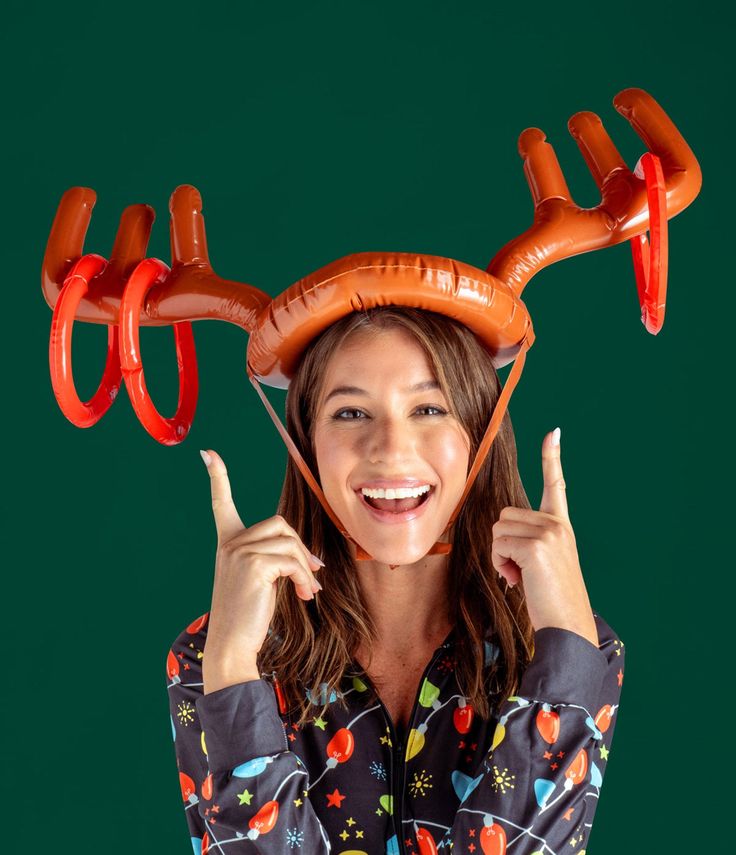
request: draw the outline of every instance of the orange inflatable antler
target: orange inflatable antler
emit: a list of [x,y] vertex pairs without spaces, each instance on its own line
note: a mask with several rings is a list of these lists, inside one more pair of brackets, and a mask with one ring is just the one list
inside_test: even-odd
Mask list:
[[[518,146],[535,206],[534,223],[530,228],[504,246],[491,260],[486,271],[509,284],[519,295],[534,274],[551,263],[581,253],[606,247],[631,239],[636,264],[638,247],[646,245],[645,231],[649,227],[659,247],[659,270],[641,274],[637,265],[637,281],[643,312],[649,317],[659,308],[655,332],[663,321],[663,292],[666,279],[666,222],[695,200],[702,184],[702,174],[695,156],[674,124],[654,98],[642,89],[630,88],[618,93],[613,100],[616,110],[626,118],[652,152],[644,155],[633,172],[627,166],[596,114],[588,111],[577,112],[568,122],[568,129],[576,141],[601,193],[601,202],[594,208],[584,209],[574,203],[553,148],[539,128],[528,128],[520,134]],[[661,173],[646,180],[647,167],[655,173],[657,161],[661,166]],[[645,295],[642,284],[657,288],[658,294]],[[658,194],[652,190],[660,190],[661,200],[657,210],[651,210]],[[642,262],[651,261],[644,250]],[[656,272],[658,283],[652,282]]]
[[[102,417],[116,397],[122,375],[138,418],[149,433],[162,444],[176,444],[184,439],[193,421],[198,391],[197,367],[191,320],[214,318],[230,321],[250,331],[260,310],[271,301],[267,294],[249,285],[224,279],[214,274],[208,258],[201,198],[196,188],[182,184],[170,198],[172,268],[157,259],[144,257],[154,217],[153,209],[145,205],[132,205],[123,212],[110,261],[94,254],[82,255],[85,236],[96,197],[90,188],[74,187],[67,191],[60,202],[47,245],[42,272],[42,291],[53,312],[49,353],[52,386],[60,407],[69,420],[79,427],[90,427]],[[167,419],[159,415],[148,394],[140,355],[139,326],[174,324],[180,390],[176,415]],[[71,357],[71,339],[74,320],[108,324],[108,352],[102,382],[92,399],[81,402],[74,386]]]

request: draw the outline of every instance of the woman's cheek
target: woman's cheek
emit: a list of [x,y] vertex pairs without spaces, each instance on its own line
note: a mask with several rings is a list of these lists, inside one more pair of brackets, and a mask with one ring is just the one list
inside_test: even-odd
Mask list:
[[437,465],[442,471],[446,478],[455,476],[459,473],[463,475],[467,471],[469,463],[469,446],[459,430],[452,430],[444,434],[436,446],[433,456],[438,461]]
[[344,490],[348,489],[350,477],[350,461],[353,455],[348,444],[340,436],[323,434],[315,444],[321,483],[323,491],[330,505],[341,503],[345,502]]

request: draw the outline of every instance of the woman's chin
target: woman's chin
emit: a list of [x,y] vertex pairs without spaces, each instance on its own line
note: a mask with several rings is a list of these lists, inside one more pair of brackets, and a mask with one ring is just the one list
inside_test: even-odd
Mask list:
[[415,539],[411,543],[407,543],[405,538],[396,537],[392,539],[385,536],[380,540],[365,533],[356,533],[350,532],[360,546],[371,555],[371,559],[377,562],[395,566],[413,564],[425,557],[436,541],[437,537],[424,538],[420,541]]

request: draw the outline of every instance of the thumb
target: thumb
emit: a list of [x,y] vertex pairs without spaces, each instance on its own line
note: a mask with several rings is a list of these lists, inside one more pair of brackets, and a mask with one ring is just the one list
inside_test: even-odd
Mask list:
[[210,450],[205,452],[200,451],[210,476],[212,507],[218,538],[218,543],[224,543],[246,528],[239,515],[233,500],[227,469],[220,455]]
[[544,488],[539,510],[568,521],[569,517],[566,493],[566,488],[561,464],[560,451],[560,437],[561,431],[559,427],[546,435],[542,444],[542,461]]

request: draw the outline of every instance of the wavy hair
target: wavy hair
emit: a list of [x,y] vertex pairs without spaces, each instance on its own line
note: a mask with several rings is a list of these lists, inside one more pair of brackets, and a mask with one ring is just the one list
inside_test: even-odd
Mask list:
[[[314,715],[324,715],[333,698],[346,709],[340,688],[345,677],[366,678],[366,673],[353,658],[359,645],[370,651],[376,637],[376,627],[364,603],[356,569],[345,539],[333,524],[289,454],[277,512],[295,529],[307,548],[326,562],[318,576],[324,588],[314,600],[302,601],[286,576],[277,580],[276,605],[269,632],[257,659],[259,673],[277,678],[290,714],[301,728]],[[456,634],[455,669],[459,687],[478,716],[489,719],[497,702],[514,693],[533,653],[533,633],[526,606],[522,582],[505,589],[491,562],[492,526],[504,506],[531,508],[517,468],[516,444],[508,411],[452,529],[452,549],[448,556],[450,593]],[[406,307],[386,306],[351,313],[334,323],[310,344],[288,389],[286,400],[286,428],[313,474],[318,475],[312,429],[329,359],[349,336],[361,330],[375,333],[398,327],[413,335],[428,357],[452,411],[471,439],[470,460],[474,458],[500,394],[501,384],[488,351],[466,326],[440,313]],[[498,654],[487,662],[484,640],[494,645]]]

